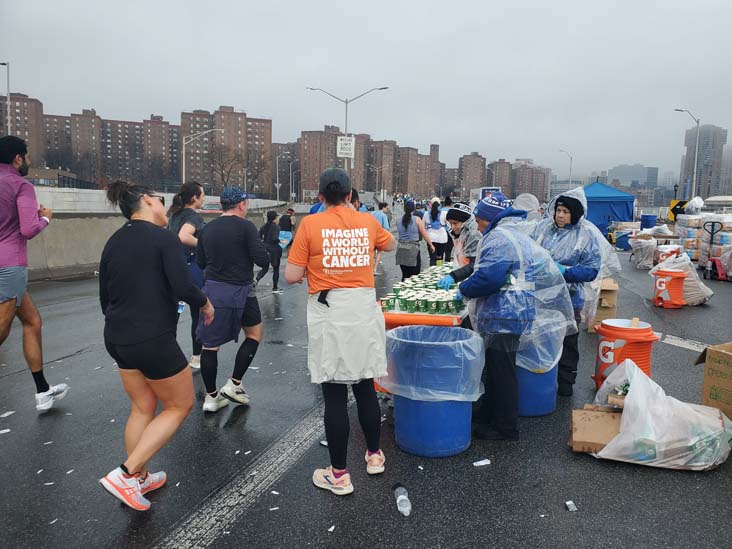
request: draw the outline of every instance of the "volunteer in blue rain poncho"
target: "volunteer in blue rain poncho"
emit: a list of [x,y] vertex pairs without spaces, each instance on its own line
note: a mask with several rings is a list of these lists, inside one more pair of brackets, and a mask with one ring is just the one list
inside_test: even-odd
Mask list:
[[[558,339],[556,348],[568,330],[575,328],[570,298],[562,276],[547,252],[519,230],[519,224],[526,216],[526,212],[511,208],[510,203],[502,193],[493,193],[476,204],[474,215],[483,235],[472,275],[460,284],[459,291],[467,300],[473,328],[484,338],[486,349],[485,372],[485,397],[476,413],[476,426],[474,434],[477,438],[496,440],[518,438],[518,391],[516,375],[517,353],[536,351],[544,345],[546,337],[536,325],[537,321],[547,319],[559,330],[550,332],[550,338]],[[535,364],[539,370],[543,364]]]
[[[585,216],[587,211],[587,203],[583,188],[579,187],[553,199],[547,208],[546,217],[539,222],[534,229],[532,236],[541,246],[549,252],[560,270],[568,286],[577,323],[579,324],[584,303],[584,284],[595,280],[600,270],[602,262],[600,244]],[[558,394],[562,396],[571,396],[576,378],[579,358],[578,343],[578,333],[565,336],[558,372],[559,383]]]

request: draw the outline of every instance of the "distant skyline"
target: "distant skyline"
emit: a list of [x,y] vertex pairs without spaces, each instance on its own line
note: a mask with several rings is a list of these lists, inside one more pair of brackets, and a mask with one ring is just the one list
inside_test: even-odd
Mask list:
[[[180,112],[199,108],[212,111],[220,105],[231,105],[252,115],[273,118],[273,142],[294,141],[302,130],[321,129],[326,123],[343,127],[343,105],[317,92],[306,91],[306,86],[322,87],[341,97],[352,97],[374,86],[389,85],[391,90],[375,93],[352,104],[349,113],[349,129],[417,148],[425,155],[431,142],[441,144],[441,161],[454,168],[460,156],[476,150],[489,159],[532,158],[566,180],[569,162],[559,148],[574,155],[573,179],[620,164],[642,164],[678,174],[685,131],[694,125],[688,115],[672,111],[675,107],[688,108],[704,122],[729,129],[732,121],[732,71],[727,70],[730,49],[727,26],[732,17],[732,3],[724,0],[649,2],[616,1],[607,6],[563,0],[553,2],[527,1],[514,5],[472,2],[423,2],[419,4],[372,1],[368,5],[321,2],[252,4],[232,3],[207,10],[191,1],[149,3],[136,0],[114,5],[77,0],[58,2],[39,0],[4,10],[4,29],[0,37],[0,61],[11,61],[11,90],[40,98],[47,113],[66,114],[93,107],[105,118],[143,120],[153,113],[179,124]],[[0,90],[5,94],[5,69],[0,66]]]

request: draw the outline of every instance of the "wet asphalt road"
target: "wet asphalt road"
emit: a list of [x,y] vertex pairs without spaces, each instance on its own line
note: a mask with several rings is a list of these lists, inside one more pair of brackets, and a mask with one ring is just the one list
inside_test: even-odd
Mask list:
[[[32,284],[31,293],[43,313],[46,369],[49,383],[69,382],[70,394],[50,412],[39,416],[34,409],[32,381],[23,361],[18,325],[0,352],[0,413],[16,412],[0,420],[0,454],[0,484],[5,490],[0,505],[0,545],[4,547],[149,547],[165,540],[195,519],[206,519],[216,547],[381,546],[408,547],[460,546],[697,547],[729,547],[732,523],[729,501],[732,485],[729,462],[708,473],[675,472],[599,460],[567,449],[570,410],[592,400],[596,336],[583,333],[580,340],[582,359],[574,398],[560,400],[557,412],[547,417],[521,419],[521,441],[513,443],[474,442],[466,453],[447,459],[423,459],[401,452],[394,444],[391,411],[384,407],[383,447],[387,457],[387,472],[381,477],[367,478],[363,461],[364,444],[355,413],[351,410],[352,433],[349,460],[356,492],[342,499],[311,486],[312,469],[328,465],[327,450],[318,444],[318,432],[298,447],[300,457],[284,465],[233,524],[217,523],[209,511],[226,489],[270,456],[272,447],[320,406],[320,390],[309,383],[306,366],[305,287],[286,287],[283,295],[273,295],[266,286],[257,289],[265,322],[265,338],[245,382],[253,397],[251,408],[230,406],[214,416],[202,414],[203,388],[199,373],[194,374],[197,404],[181,430],[151,465],[167,470],[170,483],[149,498],[155,503],[149,513],[138,513],[122,506],[98,486],[97,479],[124,460],[122,433],[128,407],[113,362],[104,350],[96,280]],[[632,270],[624,254],[618,315],[650,321],[656,331],[710,344],[732,340],[729,317],[732,306],[732,283],[709,283],[717,293],[705,307],[676,310],[656,309],[649,304],[653,284],[646,273]],[[653,377],[671,396],[698,403],[703,371],[692,364],[697,352],[658,342],[653,352]],[[398,514],[391,490],[394,481],[408,488],[415,511],[408,519]],[[381,293],[398,277],[391,253],[384,260],[386,274],[378,277]],[[229,343],[221,353],[219,377],[223,384],[237,348]],[[184,314],[178,333],[183,349],[189,352],[188,320]],[[578,505],[578,513],[566,512],[564,502],[571,499]],[[475,468],[471,462],[491,458],[491,466]]]

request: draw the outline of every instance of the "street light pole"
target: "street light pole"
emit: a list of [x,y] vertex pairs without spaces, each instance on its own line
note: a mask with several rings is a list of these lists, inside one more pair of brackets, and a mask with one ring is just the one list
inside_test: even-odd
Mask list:
[[692,185],[690,190],[689,199],[693,199],[696,192],[696,187],[698,167],[698,155],[699,141],[700,123],[700,119],[694,116],[689,110],[676,108],[675,111],[678,112],[685,112],[695,121],[696,125],[696,141],[694,159],[694,164],[692,176]]
[[279,204],[280,198],[280,185],[281,187],[279,180],[279,158],[284,155],[289,155],[289,151],[285,151],[285,152],[279,154],[276,158],[276,199]]
[[6,100],[7,118],[6,122],[7,126],[7,135],[11,135],[11,116],[10,77],[10,63],[11,62],[8,61],[0,63],[1,65],[6,67],[6,72],[7,94]]
[[293,176],[292,165],[300,161],[297,159],[293,161],[291,160],[289,164],[289,176],[290,190],[290,194],[289,199],[294,202],[295,197],[292,195],[296,194],[294,193],[293,182]]
[[185,170],[186,162],[185,151],[186,145],[196,140],[204,135],[214,132],[219,131],[224,131],[224,129],[210,129],[198,133],[183,137],[182,154],[182,184],[185,184]]
[[[366,95],[374,91],[381,91],[389,89],[388,85],[387,86],[376,87],[364,92],[357,96],[352,98],[341,98],[321,88],[306,87],[307,90],[312,91],[319,91],[343,103],[345,107],[345,123],[344,132],[347,138],[348,136],[348,108],[349,104]],[[346,171],[350,176],[351,160],[349,157],[346,163],[347,167]]]
[[559,152],[562,152],[566,154],[569,158],[570,163],[569,168],[569,185],[571,188],[572,182],[572,175],[573,161],[573,157],[569,152],[560,149]]

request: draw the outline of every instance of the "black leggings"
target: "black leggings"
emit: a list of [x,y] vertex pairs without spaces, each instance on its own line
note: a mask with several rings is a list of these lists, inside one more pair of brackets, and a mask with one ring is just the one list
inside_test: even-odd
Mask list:
[[412,267],[408,266],[400,265],[400,268],[402,272],[402,281],[406,280],[406,279],[416,275],[421,272],[421,249],[420,249],[417,256],[417,261],[416,266]]
[[198,339],[196,335],[196,330],[199,322],[200,308],[194,305],[189,305],[190,308],[191,322],[192,354],[195,356],[200,356],[202,351],[202,343]]
[[[347,469],[347,452],[350,427],[347,400],[348,402],[347,385],[335,383],[321,383],[325,406],[324,423],[332,467],[336,469]],[[373,379],[365,379],[351,386],[356,401],[359,421],[365,437],[368,450],[376,453],[380,448],[381,411],[374,388]]]
[[256,278],[258,282],[266,275],[271,264],[273,271],[273,288],[278,288],[279,272],[282,254],[282,250],[278,244],[276,248],[268,245],[267,248],[270,255],[270,263],[259,271]]
[[452,258],[453,249],[454,247],[454,243],[452,235],[448,235],[448,241],[445,245],[445,256],[444,258],[445,262],[450,262]]
[[437,264],[437,260],[443,260],[447,244],[448,243],[437,243],[433,242],[434,252],[430,252],[429,256],[430,258],[430,266],[433,266]]

